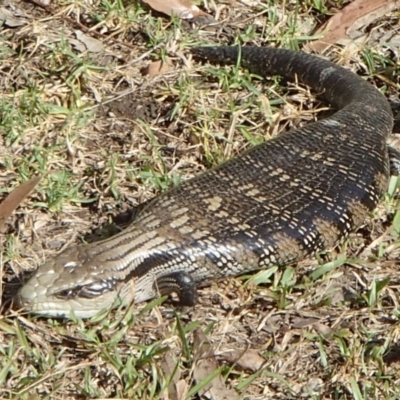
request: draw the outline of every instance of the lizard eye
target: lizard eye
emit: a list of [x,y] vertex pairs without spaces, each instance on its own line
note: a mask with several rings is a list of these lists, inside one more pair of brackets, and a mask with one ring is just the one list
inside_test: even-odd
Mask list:
[[60,299],[64,299],[66,300],[78,297],[87,298],[94,298],[99,296],[107,292],[111,291],[115,288],[117,283],[115,279],[108,279],[106,280],[102,280],[93,282],[89,284],[75,287],[58,292],[55,296]]
[[82,286],[79,291],[78,295],[79,297],[90,298],[98,297],[99,296],[106,292],[112,291],[115,288],[116,284],[116,280],[112,279],[106,279],[108,280],[103,280],[91,283],[92,284]]

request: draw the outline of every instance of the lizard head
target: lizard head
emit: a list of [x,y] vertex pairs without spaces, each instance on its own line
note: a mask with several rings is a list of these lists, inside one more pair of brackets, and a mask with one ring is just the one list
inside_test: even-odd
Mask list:
[[[72,312],[79,318],[90,318],[101,310],[110,308],[119,296],[123,285],[116,279],[105,275],[103,265],[98,265],[99,259],[94,263],[90,253],[90,246],[78,245],[67,249],[55,258],[41,265],[21,288],[17,294],[15,299],[17,306],[25,310],[39,315],[63,318],[69,318]],[[130,300],[125,297],[123,303]]]

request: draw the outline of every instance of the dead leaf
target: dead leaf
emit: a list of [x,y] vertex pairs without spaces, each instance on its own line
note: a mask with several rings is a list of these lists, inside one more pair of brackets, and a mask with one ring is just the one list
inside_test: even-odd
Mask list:
[[177,397],[178,400],[183,400],[187,399],[187,394],[190,388],[187,381],[184,379],[182,379],[178,381],[176,385]]
[[190,0],[142,0],[147,4],[153,9],[157,11],[165,14],[169,16],[177,16],[183,19],[191,19],[200,15],[208,15],[201,10],[195,5],[190,2]]
[[321,335],[326,336],[331,335],[333,332],[333,330],[328,326],[322,323],[318,323],[320,322],[314,324],[314,326],[315,330],[321,334]]
[[319,321],[319,319],[310,317],[309,318],[299,317],[295,317],[293,320],[292,324],[292,328],[299,329],[303,329],[303,328],[311,326]]
[[67,40],[74,48],[76,50],[79,52],[85,52],[87,49],[85,45],[85,44],[78,40],[71,37],[70,36]]
[[316,31],[316,34],[321,33],[325,31],[323,39],[312,42],[305,46],[306,49],[318,52],[322,52],[331,45],[336,43],[341,39],[350,37],[348,32],[353,28],[360,29],[360,27],[366,26],[383,15],[400,7],[400,0],[356,0],[349,4],[331,18],[322,26]]
[[85,45],[86,49],[90,52],[96,53],[101,51],[105,49],[101,41],[85,34],[82,31],[78,30],[75,33],[76,38]]
[[171,352],[166,352],[161,362],[161,368],[164,373],[164,376],[169,380],[168,391],[168,398],[171,400],[178,400],[183,399],[182,394],[182,385],[180,382],[180,370],[178,364],[180,363],[174,359]]
[[21,26],[27,24],[27,20],[24,19],[15,13],[10,11],[3,7],[0,7],[0,26],[2,22],[3,23],[7,26],[11,28],[13,28]]
[[152,62],[148,65],[140,70],[143,75],[148,75],[149,77],[153,77],[159,75],[161,75],[171,70],[172,64],[172,62],[170,58],[166,57],[165,60],[160,60]]
[[20,185],[11,192],[0,205],[0,231],[2,231],[7,220],[15,209],[16,209],[29,193],[34,189],[41,178],[39,175],[27,181]]
[[238,395],[232,389],[227,388],[218,370],[219,366],[212,347],[206,336],[199,328],[194,331],[194,344],[193,344],[196,360],[193,374],[194,378],[197,383],[203,382],[208,379],[213,375],[215,375],[212,380],[201,389],[199,391],[200,396],[206,396],[215,400],[239,400]]
[[232,350],[232,349],[227,350],[222,350],[222,354],[220,356],[223,360],[230,364],[234,364],[244,370],[254,372],[258,371],[262,367],[266,360],[260,355],[258,350],[252,349],[241,350],[239,349]]
[[214,17],[206,13],[202,13],[202,14],[193,17],[192,22],[199,26],[203,28],[207,28],[207,30],[214,30],[218,29],[221,25]]

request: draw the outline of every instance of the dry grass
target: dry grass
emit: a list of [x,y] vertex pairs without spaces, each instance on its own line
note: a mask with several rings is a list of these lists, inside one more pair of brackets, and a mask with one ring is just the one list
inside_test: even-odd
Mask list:
[[[38,173],[44,176],[35,192],[14,215],[2,239],[4,306],[0,318],[0,397],[7,399],[61,399],[100,398],[159,399],[208,398],[199,382],[193,332],[205,332],[221,369],[216,370],[227,390],[231,389],[245,399],[399,399],[400,385],[398,242],[399,223],[394,180],[391,190],[364,226],[338,249],[283,271],[269,270],[248,280],[233,279],[200,291],[200,304],[191,311],[175,311],[157,301],[128,310],[119,310],[91,321],[63,321],[39,319],[10,310],[6,302],[20,285],[18,278],[73,242],[108,236],[126,225],[134,208],[180,180],[185,179],[285,130],[313,120],[324,107],[303,88],[281,85],[276,78],[267,83],[252,79],[248,73],[195,65],[188,55],[191,44],[237,41],[262,45],[272,42],[284,47],[299,48],[313,28],[325,20],[333,2],[308,0],[301,3],[271,0],[252,5],[217,4],[222,24],[211,29],[199,29],[184,21],[172,20],[150,12],[143,4],[128,2],[65,0],[44,9],[28,1],[0,1],[0,7],[6,8],[18,23],[11,28],[11,19],[3,26],[0,37],[1,191],[4,196],[21,182]],[[329,58],[366,76],[393,100],[399,87],[396,39],[381,46],[380,39],[398,28],[398,14],[392,14],[368,27],[370,42],[358,48],[334,49]],[[140,69],[167,54],[173,61],[172,71],[154,79],[141,76]],[[82,51],[75,32],[86,27],[98,32],[94,37],[104,46],[100,52]],[[237,362],[231,351],[240,349],[247,363]],[[206,3],[209,11],[215,14],[217,5]]]

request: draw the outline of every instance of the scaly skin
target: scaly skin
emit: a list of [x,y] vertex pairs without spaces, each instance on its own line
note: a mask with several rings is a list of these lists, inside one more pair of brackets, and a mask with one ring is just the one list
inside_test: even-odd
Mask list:
[[296,78],[308,85],[339,110],[331,117],[289,132],[253,148],[241,155],[168,191],[155,199],[137,215],[133,223],[123,232],[102,242],[75,246],[41,266],[19,292],[16,302],[28,311],[49,316],[68,317],[72,309],[79,317],[89,317],[120,299],[125,304],[144,301],[163,293],[177,290],[189,305],[196,301],[196,286],[206,284],[211,280],[240,274],[274,265],[283,265],[298,261],[322,249],[331,247],[361,223],[368,212],[374,208],[386,187],[388,179],[388,160],[386,139],[392,129],[392,115],[388,102],[375,88],[353,73],[320,58],[303,53],[271,48],[210,47],[192,49],[195,58],[221,64],[235,64],[239,56],[242,66],[262,76],[278,74],[292,80]]

